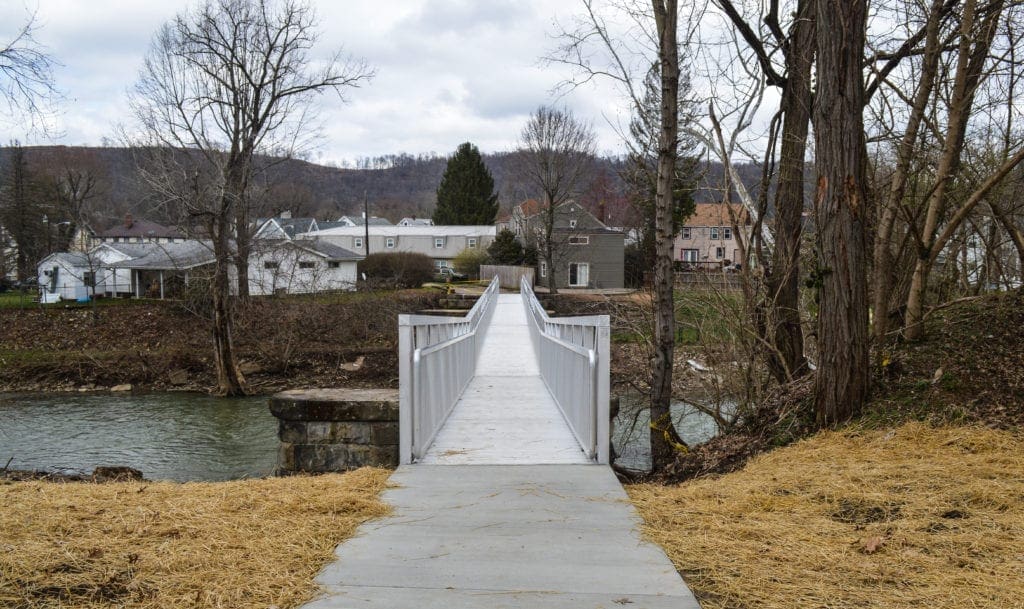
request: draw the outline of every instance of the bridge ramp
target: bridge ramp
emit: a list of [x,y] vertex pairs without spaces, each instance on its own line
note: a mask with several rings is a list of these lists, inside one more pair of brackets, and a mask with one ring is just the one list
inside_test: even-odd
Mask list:
[[589,462],[542,380],[530,337],[526,310],[519,294],[500,294],[478,358],[476,373],[431,446],[419,463],[452,465],[581,464]]

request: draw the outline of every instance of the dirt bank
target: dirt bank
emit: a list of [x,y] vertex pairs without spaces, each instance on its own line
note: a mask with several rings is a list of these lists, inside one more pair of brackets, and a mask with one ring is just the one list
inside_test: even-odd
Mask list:
[[[105,390],[124,385],[147,390],[207,390],[215,383],[209,322],[174,302],[153,302],[86,308],[60,308],[0,309],[0,391],[38,391]],[[235,338],[242,370],[253,393],[269,393],[286,388],[310,386],[397,386],[397,315],[435,307],[436,291],[412,291],[343,294],[318,298],[255,299],[238,308]]]

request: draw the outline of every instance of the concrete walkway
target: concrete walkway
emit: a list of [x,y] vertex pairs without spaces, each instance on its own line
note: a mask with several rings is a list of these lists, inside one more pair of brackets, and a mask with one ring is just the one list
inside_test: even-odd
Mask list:
[[424,458],[418,464],[399,467],[382,499],[395,508],[392,516],[362,526],[356,536],[338,547],[336,560],[317,577],[327,592],[306,609],[386,608],[391,609],[613,609],[695,609],[699,606],[662,550],[639,537],[639,518],[609,466],[589,464],[541,379],[528,333],[526,312],[519,294],[500,296],[482,348],[475,376]]
[[357,536],[338,547],[338,560],[327,567],[318,578],[328,595],[308,605],[308,609],[377,608],[408,609],[543,609],[568,608],[695,609],[699,606],[661,549],[640,539],[638,517],[609,467],[594,465],[485,466],[414,465],[400,467],[391,479],[399,487],[388,490],[382,498],[396,509],[392,516],[363,526]]

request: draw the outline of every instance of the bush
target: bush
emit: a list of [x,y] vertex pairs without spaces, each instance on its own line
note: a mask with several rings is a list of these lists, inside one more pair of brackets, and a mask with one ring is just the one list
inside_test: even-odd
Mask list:
[[479,279],[480,267],[483,264],[488,264],[490,258],[487,252],[479,249],[463,249],[453,260],[452,265],[457,272],[467,276],[472,279]]
[[423,254],[404,252],[397,253],[383,253],[371,254],[358,264],[359,274],[366,274],[366,280],[371,283],[390,287],[403,288],[416,288],[433,279],[435,269],[431,258]]
[[513,232],[508,229],[502,229],[488,248],[487,252],[494,264],[498,265],[515,266],[523,263],[524,252],[522,246]]
[[624,270],[626,287],[635,288],[642,287],[645,272],[653,269],[647,263],[644,253],[635,243],[625,247],[624,256]]

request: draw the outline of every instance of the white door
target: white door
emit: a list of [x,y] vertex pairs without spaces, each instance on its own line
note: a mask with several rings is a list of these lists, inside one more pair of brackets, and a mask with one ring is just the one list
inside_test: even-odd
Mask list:
[[569,285],[575,287],[586,287],[589,282],[589,263],[570,263],[569,268]]

